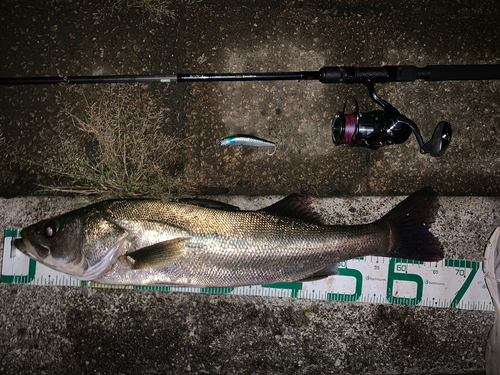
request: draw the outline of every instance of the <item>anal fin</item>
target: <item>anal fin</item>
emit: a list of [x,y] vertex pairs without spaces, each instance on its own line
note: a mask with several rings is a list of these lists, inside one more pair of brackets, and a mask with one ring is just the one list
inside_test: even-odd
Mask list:
[[130,258],[134,260],[132,268],[135,269],[157,269],[165,266],[175,258],[182,254],[185,248],[184,242],[189,241],[190,237],[183,237],[161,242],[142,248],[128,254],[126,255]]
[[338,267],[338,263],[334,263],[334,264],[328,266],[303,279],[297,281],[304,282],[308,282],[320,280],[328,277],[333,275],[337,275],[339,274]]

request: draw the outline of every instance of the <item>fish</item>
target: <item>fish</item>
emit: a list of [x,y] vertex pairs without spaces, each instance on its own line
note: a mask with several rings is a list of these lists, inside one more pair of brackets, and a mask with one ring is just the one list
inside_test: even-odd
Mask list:
[[294,194],[260,210],[246,211],[216,201],[198,200],[177,202],[143,199],[133,200],[109,200],[96,203],[34,224],[22,229],[20,238],[15,240],[14,246],[33,259],[52,268],[83,280],[116,285],[164,285],[202,287],[231,287],[270,284],[280,282],[311,281],[337,274],[337,264],[348,259],[371,255],[439,262],[443,257],[443,246],[430,230],[439,206],[437,196],[432,188],[424,188],[408,197],[379,219],[369,224],[349,225],[324,225],[317,213],[312,210],[307,198]]

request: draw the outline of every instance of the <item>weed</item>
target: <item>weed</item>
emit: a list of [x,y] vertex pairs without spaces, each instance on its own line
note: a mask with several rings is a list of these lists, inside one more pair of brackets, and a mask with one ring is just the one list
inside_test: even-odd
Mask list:
[[[164,24],[166,18],[176,19],[176,12],[175,12],[172,0],[118,0],[107,3],[106,7],[101,8],[98,12],[94,13],[94,19],[96,24],[103,22],[105,18],[118,13],[125,13],[132,9],[137,9],[142,10],[145,16],[145,22],[152,22],[160,24]],[[189,6],[202,2],[204,0],[182,0],[182,2]]]
[[[183,142],[175,136],[167,134],[165,125],[169,123],[163,108],[158,108],[144,85],[107,85],[100,87],[69,86],[70,96],[66,91],[58,98],[63,112],[55,137],[55,152],[43,159],[33,156],[18,158],[23,163],[42,168],[44,172],[59,177],[64,184],[57,186],[44,186],[45,190],[67,193],[92,194],[99,194],[109,197],[141,197],[174,198],[183,194],[182,177],[178,171],[180,163],[176,154]],[[81,98],[76,103],[84,103],[83,108],[77,106],[67,98],[76,95]]]

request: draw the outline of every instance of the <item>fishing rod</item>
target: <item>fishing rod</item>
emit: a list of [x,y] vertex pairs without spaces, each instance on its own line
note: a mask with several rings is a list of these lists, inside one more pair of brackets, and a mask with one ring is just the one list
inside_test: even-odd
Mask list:
[[[402,114],[393,106],[376,94],[374,84],[390,82],[410,82],[418,80],[433,81],[468,80],[500,80],[500,64],[490,64],[488,65],[429,65],[422,68],[410,65],[371,67],[323,67],[319,71],[239,73],[184,74],[162,75],[116,75],[94,76],[38,77],[22,77],[0,78],[0,85],[63,84],[129,83],[174,82],[242,81],[274,81],[281,80],[318,81],[325,83],[363,84],[367,87],[370,98],[383,109],[369,112],[361,112],[355,98],[349,97],[345,100],[343,110],[336,113],[332,123],[332,140],[335,145],[346,144],[374,149],[393,144],[404,143],[413,132],[419,145],[421,153],[428,153],[435,157],[441,156],[449,146],[452,135],[451,125],[447,122],[443,121],[438,124],[431,139],[425,144],[418,127],[414,122]],[[352,99],[356,109],[354,113],[345,113],[347,102]]]

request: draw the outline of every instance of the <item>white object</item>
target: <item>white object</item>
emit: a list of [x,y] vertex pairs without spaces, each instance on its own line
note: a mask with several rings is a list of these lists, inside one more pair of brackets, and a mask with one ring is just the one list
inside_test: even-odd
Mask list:
[[500,288],[500,227],[498,227],[492,235],[486,248],[485,255],[484,264],[483,264],[486,283],[492,299],[496,313],[495,321],[490,332],[489,338],[487,342],[485,355],[486,367],[486,375],[500,375]]

